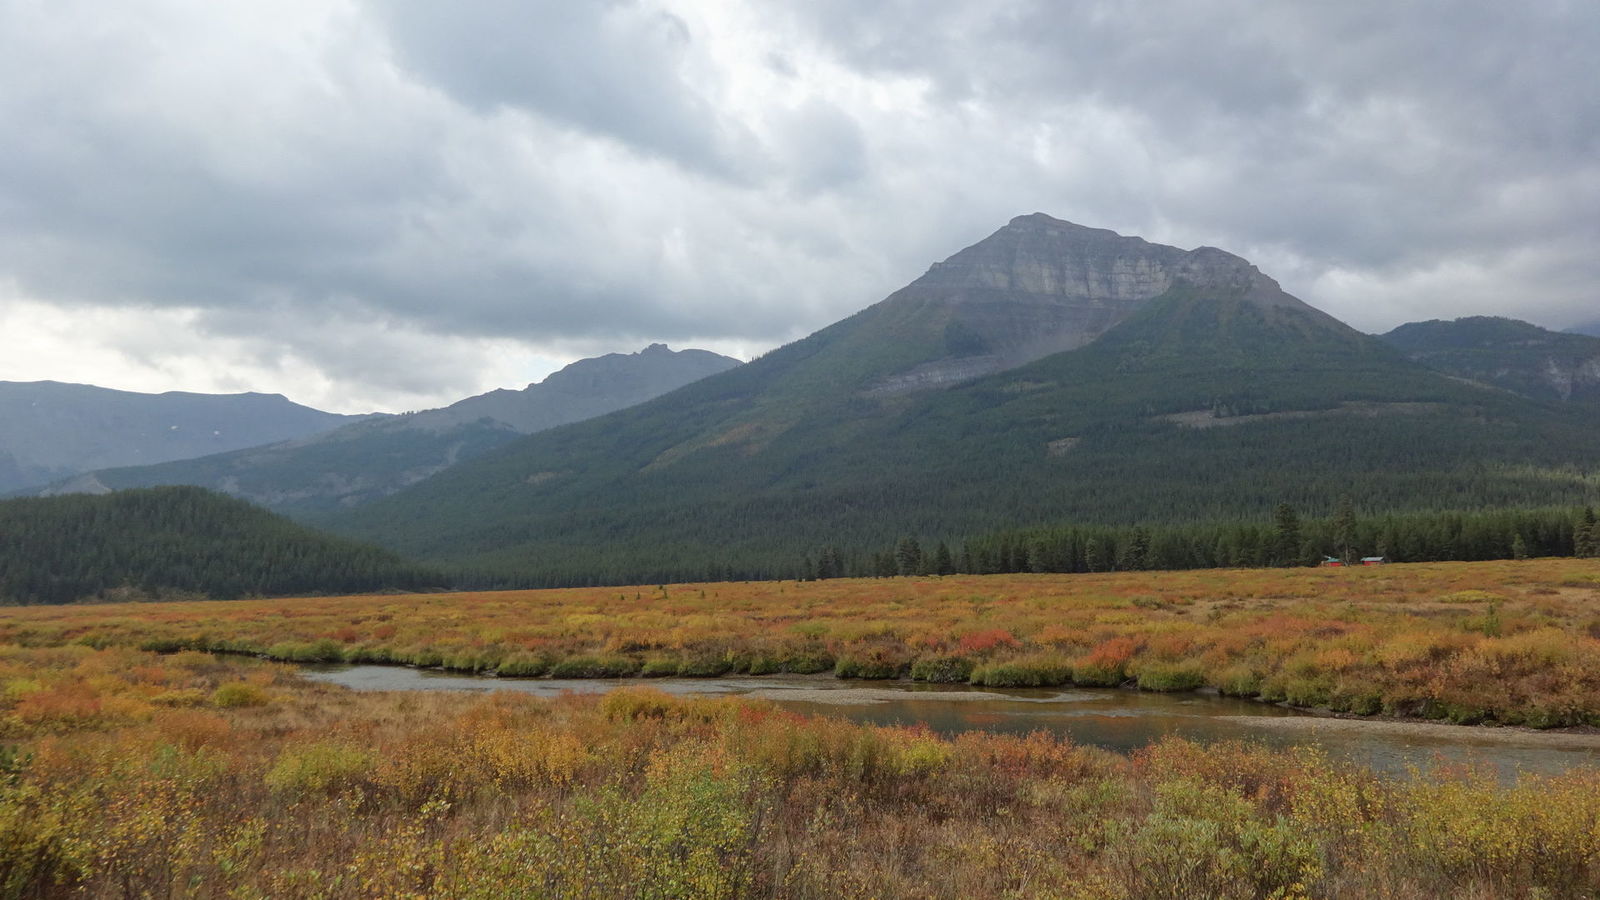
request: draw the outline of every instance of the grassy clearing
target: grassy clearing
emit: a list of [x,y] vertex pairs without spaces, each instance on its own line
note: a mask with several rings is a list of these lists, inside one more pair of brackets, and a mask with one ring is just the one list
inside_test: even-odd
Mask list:
[[641,688],[545,701],[516,694],[355,693],[306,682],[287,667],[189,652],[162,656],[130,649],[7,647],[0,657],[0,896],[86,896],[719,898],[1012,897],[1141,898],[1586,897],[1600,887],[1600,769],[1499,784],[1491,774],[1444,768],[1392,782],[1314,753],[1168,739],[1128,759],[1044,735],[938,737],[923,730],[865,726],[789,713],[759,702],[670,696]]
[[1600,725],[1600,562],[1551,559],[1516,562],[1413,564],[1367,569],[1224,570],[1086,575],[1020,575],[721,584],[256,601],[0,609],[0,640],[27,646],[127,647],[166,652],[189,649],[253,653],[284,661],[388,662],[534,677],[701,676],[831,671],[842,677],[964,681],[986,686],[1135,685],[1148,690],[1179,691],[1209,686],[1225,693],[1351,713],[1416,716],[1461,723],[1492,722],[1539,727]]

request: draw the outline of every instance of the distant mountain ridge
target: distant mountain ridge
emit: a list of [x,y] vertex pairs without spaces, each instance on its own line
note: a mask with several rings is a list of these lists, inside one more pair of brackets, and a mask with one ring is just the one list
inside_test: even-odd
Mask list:
[[1532,324],[1508,318],[1476,316],[1447,321],[1435,320],[1403,325],[1380,337],[1415,361],[1444,373],[1509,390],[1531,399],[1588,405],[1600,408],[1600,337],[1549,331]]
[[673,351],[664,344],[654,344],[641,351],[579,360],[520,391],[496,390],[442,408],[360,422],[311,437],[159,465],[96,471],[50,486],[42,494],[90,493],[162,485],[196,485],[247,499],[277,511],[306,517],[360,504],[388,494],[527,434],[582,420],[630,406],[739,364],[738,360],[701,350]]
[[446,407],[411,414],[404,422],[405,427],[441,429],[491,419],[520,434],[529,434],[627,407],[738,364],[738,360],[698,348],[673,351],[665,344],[655,343],[634,354],[612,353],[576,361],[519,391],[501,389],[470,397]]
[[1343,493],[1385,511],[1522,504],[1564,504],[1596,498],[1597,433],[1592,419],[1433,371],[1289,295],[1247,261],[1213,247],[1185,251],[1037,215],[1022,216],[873,306],[747,364],[627,410],[517,440],[369,505],[324,520],[327,527],[433,561],[528,575],[551,585],[735,577],[789,577],[823,547],[881,547],[902,535],[946,539],[1039,523],[1127,524],[1260,517],[1282,501],[1325,513]]
[[138,393],[85,385],[43,381],[39,382],[0,382],[0,493],[37,485],[99,468],[165,462],[308,436],[367,418],[324,412],[294,403],[277,394]]

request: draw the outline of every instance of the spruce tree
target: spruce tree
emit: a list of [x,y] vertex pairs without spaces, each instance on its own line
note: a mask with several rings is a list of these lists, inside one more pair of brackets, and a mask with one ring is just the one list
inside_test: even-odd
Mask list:
[[1597,522],[1595,511],[1592,507],[1586,507],[1580,517],[1578,525],[1574,533],[1574,555],[1581,558],[1586,558],[1600,556],[1600,526]]
[[1353,562],[1353,548],[1357,524],[1353,502],[1348,494],[1339,499],[1331,524],[1336,549],[1340,552],[1340,558],[1347,564]]
[[920,574],[922,566],[922,551],[916,538],[908,536],[901,539],[895,550],[894,558],[898,570],[898,574],[908,576]]
[[1281,567],[1295,566],[1301,547],[1300,521],[1297,513],[1289,503],[1283,502],[1276,507],[1273,518],[1274,524],[1271,565]]

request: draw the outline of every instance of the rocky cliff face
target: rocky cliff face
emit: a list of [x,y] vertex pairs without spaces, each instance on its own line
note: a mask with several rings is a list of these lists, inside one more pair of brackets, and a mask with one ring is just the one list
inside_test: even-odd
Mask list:
[[883,377],[867,391],[879,395],[944,386],[1085,345],[1121,322],[1150,300],[1181,284],[1244,298],[1266,307],[1290,307],[1316,313],[1242,258],[1210,246],[1188,251],[1036,214],[1017,217],[988,238],[931,267],[925,275],[883,301],[885,317],[943,322],[947,356]]

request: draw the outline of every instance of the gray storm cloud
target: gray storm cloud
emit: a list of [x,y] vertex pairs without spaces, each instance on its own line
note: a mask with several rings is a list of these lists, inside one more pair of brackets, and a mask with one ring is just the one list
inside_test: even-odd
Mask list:
[[[28,341],[28,323],[62,311],[83,327],[52,326],[53,339],[108,359],[101,381],[163,366],[162,330],[95,325],[138,315],[178,316],[199,340],[181,341],[185,374],[213,367],[217,382],[408,408],[491,386],[516,374],[510,355],[556,360],[658,340],[754,350],[792,339],[868,304],[1015,215],[1036,210],[1186,246],[1216,244],[1250,257],[1301,297],[1369,330],[1419,318],[1502,312],[1560,328],[1600,316],[1600,92],[1593,91],[1600,8],[1588,3],[1312,4],[819,3],[563,2],[374,0],[253,6],[148,0],[0,3],[0,303],[14,303],[6,340]],[[61,377],[36,355],[16,354],[5,379]]]

